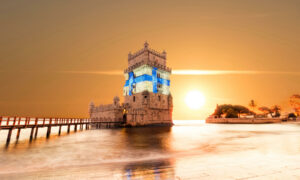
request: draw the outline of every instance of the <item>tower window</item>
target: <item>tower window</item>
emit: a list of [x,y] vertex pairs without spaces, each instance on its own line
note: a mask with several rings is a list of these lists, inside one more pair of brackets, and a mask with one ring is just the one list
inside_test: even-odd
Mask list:
[[136,91],[136,84],[133,84],[132,87],[132,89],[135,93]]
[[135,96],[133,96],[133,102],[135,102]]
[[147,97],[148,96],[144,96],[145,100]]
[[161,96],[158,96],[158,100],[161,101]]

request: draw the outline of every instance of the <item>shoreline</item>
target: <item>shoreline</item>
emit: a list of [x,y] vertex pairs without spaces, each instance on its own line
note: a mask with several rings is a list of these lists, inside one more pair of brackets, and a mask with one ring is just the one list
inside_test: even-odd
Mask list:
[[284,118],[212,118],[210,117],[206,119],[205,120],[206,123],[224,124],[266,124],[277,123],[294,122],[300,122],[300,119],[298,118],[295,120],[287,120]]

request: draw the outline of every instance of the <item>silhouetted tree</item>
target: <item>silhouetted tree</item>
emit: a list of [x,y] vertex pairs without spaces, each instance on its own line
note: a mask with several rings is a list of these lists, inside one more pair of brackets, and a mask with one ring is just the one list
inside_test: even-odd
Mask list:
[[225,115],[226,113],[225,118],[238,118],[238,112],[234,109],[231,107],[227,109],[226,110]]
[[273,113],[275,114],[271,117],[280,117],[281,113],[280,115],[281,107],[277,105],[274,105],[271,109],[272,113]]
[[239,118],[241,114],[250,114],[251,112],[248,108],[240,105],[234,105],[233,108],[237,113],[238,115]]
[[288,115],[288,119],[289,118],[295,119],[297,116],[296,117],[295,113],[289,113]]
[[240,117],[241,114],[252,114],[253,112],[251,111],[246,107],[239,105],[224,104],[222,105],[217,105],[217,106],[213,115],[217,117],[222,117],[220,116],[225,115],[226,118],[236,118]]
[[259,107],[258,110],[263,112],[264,115],[270,114],[272,117],[272,113],[271,109],[265,106],[261,106],[263,107]]
[[257,107],[257,103],[253,100],[251,100],[249,104],[249,107],[252,108],[253,113],[256,107]]
[[300,94],[295,94],[291,96],[290,99],[290,104],[293,108],[294,109],[296,114],[298,115],[296,116],[300,116]]

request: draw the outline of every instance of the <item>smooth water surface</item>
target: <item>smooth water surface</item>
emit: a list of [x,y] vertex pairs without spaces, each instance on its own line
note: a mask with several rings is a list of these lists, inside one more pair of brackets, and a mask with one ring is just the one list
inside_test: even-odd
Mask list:
[[45,140],[45,130],[40,129],[38,138],[29,144],[29,131],[22,131],[19,143],[15,142],[15,131],[13,134],[13,138],[9,147],[5,149],[5,142],[7,134],[5,130],[0,131],[0,179],[131,179],[283,179],[300,179],[300,124],[273,124],[251,125],[206,124],[202,121],[175,121],[176,125],[171,128],[161,127],[153,127],[113,129],[100,129],[79,131],[75,133],[68,134],[64,133],[58,138],[57,129],[52,131],[51,139]]

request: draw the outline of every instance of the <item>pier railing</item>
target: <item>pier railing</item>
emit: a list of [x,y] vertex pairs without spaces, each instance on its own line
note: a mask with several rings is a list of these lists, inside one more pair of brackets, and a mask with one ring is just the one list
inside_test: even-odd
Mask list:
[[16,140],[18,141],[20,135],[21,129],[31,128],[30,138],[30,142],[32,139],[37,137],[38,132],[38,128],[42,128],[45,127],[47,128],[47,132],[46,137],[49,138],[51,133],[51,128],[54,127],[59,127],[58,135],[62,134],[61,133],[61,129],[63,126],[67,126],[67,133],[71,132],[70,131],[71,126],[74,126],[74,130],[76,133],[78,125],[82,131],[83,130],[85,125],[86,130],[90,129],[90,125],[95,125],[95,127],[99,127],[103,123],[114,123],[112,122],[105,122],[98,120],[87,118],[49,118],[29,117],[14,117],[0,116],[0,130],[8,130],[8,134],[6,143],[9,144],[11,137],[12,131],[17,128],[17,133]]
[[65,125],[72,124],[72,125],[77,124],[85,124],[93,122],[91,120],[91,119],[71,118],[42,118],[22,117],[0,117],[0,129],[8,129],[13,127],[16,128],[26,128],[34,126],[40,126],[40,127],[52,125],[53,126]]

